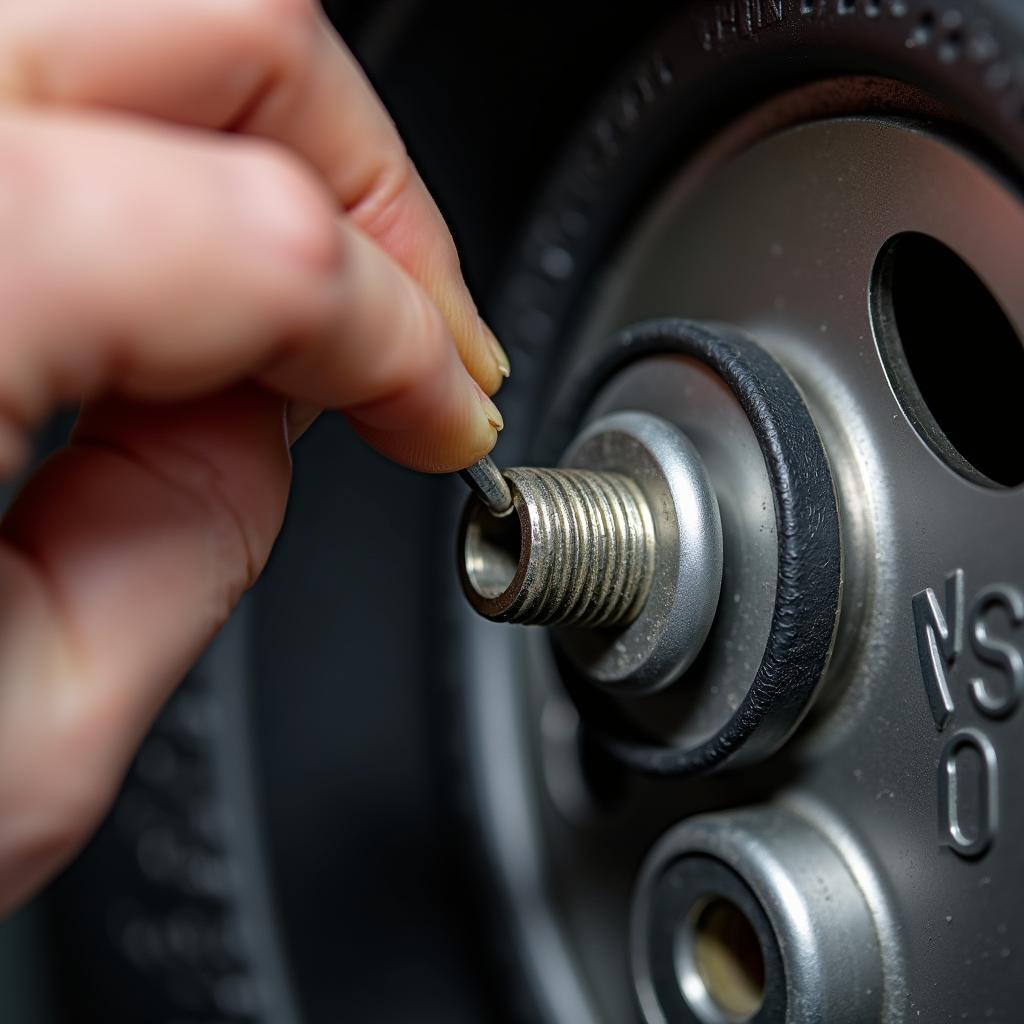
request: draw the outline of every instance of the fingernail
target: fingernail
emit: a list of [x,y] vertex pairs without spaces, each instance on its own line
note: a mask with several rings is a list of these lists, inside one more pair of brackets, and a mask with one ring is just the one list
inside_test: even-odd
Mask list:
[[508,355],[486,323],[481,318],[481,324],[490,345],[498,370],[502,377],[509,378],[511,370],[510,361]]
[[474,380],[474,385],[476,389],[480,403],[490,426],[497,431],[503,430],[504,424],[503,417],[495,404],[478,385]]

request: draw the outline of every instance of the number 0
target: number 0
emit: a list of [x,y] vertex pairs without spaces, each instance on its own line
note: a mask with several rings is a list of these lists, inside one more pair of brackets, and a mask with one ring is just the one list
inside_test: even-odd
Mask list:
[[[943,749],[938,768],[939,820],[940,843],[951,847],[955,852],[964,857],[978,857],[992,845],[998,826],[998,767],[996,753],[991,743],[984,734],[974,729],[962,729],[952,736]],[[959,757],[967,748],[973,748],[980,757],[980,774],[976,785],[968,789],[964,784]],[[969,811],[973,822],[973,835],[968,836],[962,824]]]

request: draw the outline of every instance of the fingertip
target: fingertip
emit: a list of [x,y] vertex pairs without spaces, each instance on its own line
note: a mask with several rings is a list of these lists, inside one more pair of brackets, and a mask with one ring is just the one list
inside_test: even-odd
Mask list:
[[504,422],[503,417],[498,408],[492,400],[474,380],[476,385],[477,395],[483,413],[489,424],[497,433],[504,429]]
[[495,395],[511,373],[510,358],[492,331],[476,311],[466,291],[464,301],[469,304],[462,316],[447,316],[458,349],[466,369],[487,395]]
[[431,473],[455,472],[480,459],[491,451],[503,426],[503,418],[496,405],[454,357],[452,371],[400,394],[361,407],[346,409],[346,415],[359,434],[376,449],[390,459],[415,470]]

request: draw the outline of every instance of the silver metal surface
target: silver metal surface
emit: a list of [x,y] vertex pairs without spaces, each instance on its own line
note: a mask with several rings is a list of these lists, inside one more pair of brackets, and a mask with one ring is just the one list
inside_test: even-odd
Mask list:
[[[704,855],[731,868],[750,889],[769,919],[781,956],[785,980],[785,1017],[771,1024],[862,1024],[880,1019],[883,994],[883,968],[875,925],[859,886],[834,847],[806,820],[788,810],[766,807],[694,817],[669,831],[653,848],[638,876],[631,921],[631,961],[637,993],[647,1024],[671,1024],[651,985],[651,921],[666,911],[652,896],[657,878],[677,859]],[[684,961],[679,984],[699,1020],[714,1020],[714,999]],[[716,896],[714,891],[684,893],[692,907]],[[666,921],[670,933],[687,921]]]
[[679,677],[699,654],[715,617],[722,580],[722,528],[718,500],[698,452],[683,433],[667,421],[647,413],[620,411],[592,421],[565,452],[563,466],[601,469],[629,475],[643,495],[652,518],[655,558],[647,599],[635,620],[619,631],[599,633],[580,630],[558,630],[555,637],[561,648],[590,680],[609,689],[638,694],[661,689]]
[[[618,1024],[639,1020],[626,961],[630,882],[646,850],[674,823],[698,813],[784,796],[788,804],[820,809],[815,828],[841,856],[868,905],[884,956],[884,986],[875,1021],[1000,1020],[1024,998],[1019,961],[1024,942],[1019,863],[1024,827],[1015,810],[1013,781],[1024,776],[1021,711],[1009,696],[1013,681],[964,642],[954,657],[938,656],[954,709],[939,727],[923,676],[912,604],[914,595],[932,587],[949,621],[956,620],[943,588],[948,573],[964,570],[967,638],[978,636],[976,596],[996,586],[1002,601],[983,624],[1015,650],[1024,645],[1012,598],[1024,587],[1023,490],[979,487],[950,468],[918,435],[893,392],[876,349],[869,296],[876,256],[901,231],[923,231],[952,248],[981,277],[1019,333],[1024,334],[1024,209],[1019,194],[977,156],[934,130],[894,120],[849,119],[809,123],[762,140],[723,163],[701,159],[666,189],[603,267],[560,364],[569,378],[576,360],[591,360],[617,328],[649,317],[672,315],[736,324],[772,352],[798,382],[828,449],[840,501],[846,568],[836,652],[817,704],[787,746],[762,767],[694,782],[635,783],[618,799],[613,816],[570,819],[549,793],[538,732],[543,710],[562,687],[546,646],[534,637],[473,625],[469,701],[480,811],[499,856],[518,948],[548,1021]],[[706,400],[703,387],[637,366],[647,377],[619,402],[612,392],[600,398],[594,415],[628,407],[652,410],[686,427],[717,489],[724,486],[721,468],[686,417],[689,403]],[[756,544],[743,554],[750,575],[736,577],[728,503],[721,492],[725,554],[721,616],[761,571]],[[998,803],[997,832],[983,848],[958,849],[956,835],[988,820],[985,800]],[[958,790],[940,807],[940,771],[957,756]],[[736,660],[757,657],[757,616],[733,635],[747,644]],[[1000,718],[976,699],[975,678],[999,698]],[[714,632],[690,676],[718,649]],[[668,733],[697,721],[666,714]],[[997,787],[978,778],[998,763]],[[646,700],[665,705],[681,686]],[[986,744],[950,741],[983,732]],[[964,338],[963,359],[974,353],[974,339]],[[557,410],[561,396],[556,387],[548,400]],[[501,766],[490,760],[500,741]]]
[[512,496],[507,482],[490,456],[489,455],[458,473],[486,507],[495,515],[501,516],[512,510]]
[[465,592],[473,608],[488,619],[522,624],[571,625],[591,629],[627,623],[635,619],[647,597],[654,565],[654,531],[645,496],[629,476],[619,473],[569,469],[515,468],[506,471],[513,499],[513,514],[497,517],[471,498],[463,517],[459,546],[462,556],[460,570]]

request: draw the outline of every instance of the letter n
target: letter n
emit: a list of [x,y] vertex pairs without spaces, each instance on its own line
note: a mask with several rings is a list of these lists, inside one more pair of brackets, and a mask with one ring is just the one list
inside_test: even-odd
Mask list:
[[918,651],[929,704],[938,730],[943,729],[954,709],[947,677],[947,667],[951,667],[962,649],[964,625],[964,574],[962,569],[956,569],[945,578],[945,615],[939,605],[934,590],[928,588],[914,595],[912,603]]

